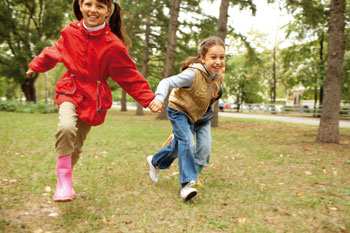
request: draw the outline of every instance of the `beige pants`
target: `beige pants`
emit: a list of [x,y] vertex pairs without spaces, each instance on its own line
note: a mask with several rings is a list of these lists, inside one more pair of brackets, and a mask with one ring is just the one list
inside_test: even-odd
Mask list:
[[59,122],[56,134],[55,133],[56,140],[55,149],[56,147],[56,152],[58,156],[67,156],[72,155],[72,165],[75,165],[79,158],[79,155],[82,151],[83,144],[91,128],[91,126],[85,123],[79,119],[76,108],[74,104],[70,102],[63,102],[59,108]]

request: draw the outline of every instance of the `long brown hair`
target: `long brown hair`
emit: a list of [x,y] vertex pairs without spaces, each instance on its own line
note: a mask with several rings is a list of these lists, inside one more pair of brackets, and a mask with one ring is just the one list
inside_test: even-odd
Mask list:
[[198,56],[197,57],[191,56],[186,59],[182,64],[182,71],[188,68],[191,64],[198,63],[202,63],[201,58],[201,54],[204,58],[210,47],[217,45],[222,46],[225,50],[225,45],[222,39],[216,36],[212,36],[203,40],[200,45],[198,52]]
[[[96,0],[101,3],[106,4],[111,11],[114,5],[114,9],[109,19],[108,23],[113,33],[118,36],[125,45],[125,46],[130,47],[131,45],[131,41],[128,36],[124,27],[121,16],[122,10],[118,2],[113,3],[113,0]],[[85,1],[83,0],[73,0],[73,4],[72,2],[74,14],[77,19],[80,20],[83,18],[82,12],[80,10],[80,5]]]

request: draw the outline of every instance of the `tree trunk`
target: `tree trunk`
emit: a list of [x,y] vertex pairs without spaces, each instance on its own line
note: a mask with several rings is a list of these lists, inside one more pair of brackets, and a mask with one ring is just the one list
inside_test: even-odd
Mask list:
[[36,103],[37,102],[36,97],[36,92],[35,87],[34,85],[37,78],[37,75],[36,77],[28,78],[25,79],[25,83],[20,85],[23,93],[24,93],[26,100],[27,101]]
[[324,143],[339,143],[339,115],[341,96],[341,83],[343,76],[343,67],[345,48],[345,20],[344,16],[345,8],[345,0],[331,0],[331,8],[329,22],[329,40],[327,64],[326,76],[324,86],[324,95],[321,119],[318,132],[317,141]]
[[127,94],[123,89],[122,91],[121,106],[121,111],[127,111]]
[[[227,34],[228,9],[229,7],[230,0],[221,0],[220,10],[219,17],[218,21],[217,28],[216,36],[220,37],[224,42]],[[217,101],[214,105],[214,117],[211,122],[211,126],[214,127],[218,127],[219,125],[219,116],[218,118],[219,110],[219,101]]]
[[273,50],[273,62],[272,73],[273,77],[271,91],[271,114],[276,114],[276,106],[275,108],[276,102],[276,82],[277,84],[276,77],[276,45]]
[[[149,41],[151,30],[151,16],[149,13],[146,18],[146,24],[145,35],[144,46],[142,62],[142,68],[141,73],[145,78],[147,77],[147,73],[149,58]],[[137,103],[136,115],[143,115],[143,107],[141,104]]]
[[[324,64],[325,62],[323,57],[324,41],[324,33],[323,30],[320,36],[320,50],[319,54],[320,60],[320,72],[321,76],[320,78],[322,82],[321,83],[319,91],[319,111],[323,110],[322,109],[323,99],[323,82],[325,78],[324,77]],[[319,117],[320,117],[320,115],[316,115]],[[313,109],[316,109],[316,105],[315,108]],[[316,96],[318,95],[316,94],[315,94]]]
[[216,36],[220,37],[224,42],[227,34],[227,28],[228,14],[228,10],[230,2],[230,0],[221,0],[220,11],[218,20]]
[[[171,1],[170,14],[169,27],[168,38],[168,42],[166,58],[164,70],[163,74],[163,78],[167,78],[173,74],[173,68],[174,58],[176,43],[176,34],[179,25],[178,20],[180,10],[180,6],[181,0],[173,0]],[[166,109],[168,104],[168,97],[167,97],[164,102],[164,108],[165,110],[158,114],[157,119],[161,119],[163,120],[167,119],[167,113]]]

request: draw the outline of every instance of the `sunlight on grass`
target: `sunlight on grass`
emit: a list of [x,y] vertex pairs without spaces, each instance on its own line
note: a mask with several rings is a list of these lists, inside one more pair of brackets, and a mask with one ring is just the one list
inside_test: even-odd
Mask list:
[[73,175],[73,185],[77,193],[77,198],[69,203],[56,203],[52,201],[56,180],[55,168],[57,159],[54,150],[54,135],[58,121],[57,114],[25,114],[0,112],[0,117],[4,123],[0,125],[0,232],[7,232],[260,232],[350,232],[350,130],[341,128],[341,145],[315,143],[318,127],[263,121],[224,118],[220,120],[220,127],[212,129],[213,139],[211,159],[209,167],[204,169],[201,179],[205,185],[198,189],[199,194],[194,200],[187,203],[182,202],[179,195],[177,159],[169,169],[161,171],[158,183],[153,183],[148,176],[147,155],[153,154],[159,150],[162,144],[171,132],[170,122],[155,120],[155,115],[146,112],[146,116],[135,116],[134,112],[122,112],[111,110],[104,125],[92,129],[86,141],[81,158],[75,167]]

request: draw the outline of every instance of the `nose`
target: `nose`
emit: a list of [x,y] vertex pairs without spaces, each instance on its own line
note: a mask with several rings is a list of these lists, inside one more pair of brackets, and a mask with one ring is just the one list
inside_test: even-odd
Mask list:
[[93,5],[90,7],[90,11],[94,11],[93,12],[97,10],[95,9],[97,9],[95,5]]

